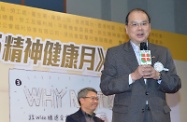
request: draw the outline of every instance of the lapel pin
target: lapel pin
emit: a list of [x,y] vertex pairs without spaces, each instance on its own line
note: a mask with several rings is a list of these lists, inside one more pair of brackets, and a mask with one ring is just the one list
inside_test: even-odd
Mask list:
[[157,58],[154,56],[152,56],[152,58]]

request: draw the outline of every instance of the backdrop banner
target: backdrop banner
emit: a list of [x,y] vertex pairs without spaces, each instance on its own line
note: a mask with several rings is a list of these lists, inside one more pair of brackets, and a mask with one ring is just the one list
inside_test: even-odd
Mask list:
[[75,75],[58,73],[50,72],[32,71],[26,70],[11,69],[9,72],[9,83],[10,89],[9,87],[10,101],[10,122],[39,122],[43,121],[50,122],[65,122],[66,116],[73,113],[79,109],[79,105],[77,99],[77,93],[81,88],[86,87],[94,87],[98,91],[99,103],[98,109],[96,111],[96,115],[106,121],[111,120],[111,111],[113,96],[109,97],[104,96],[100,90],[99,85],[99,77],[95,77],[80,75]]

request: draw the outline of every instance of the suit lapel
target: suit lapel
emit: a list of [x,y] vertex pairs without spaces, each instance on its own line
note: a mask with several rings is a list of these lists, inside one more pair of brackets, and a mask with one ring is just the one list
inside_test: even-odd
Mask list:
[[149,50],[151,50],[152,64],[153,67],[156,61],[157,63],[159,55],[159,53],[158,55],[156,49],[155,45],[154,45],[150,43],[149,44]]
[[130,68],[132,73],[138,66],[138,62],[135,55],[134,51],[131,45],[130,41],[125,45],[124,46],[123,50],[124,48],[125,62],[127,64],[128,64],[129,68],[129,70]]
[[[152,65],[154,68],[154,64],[158,61],[159,55],[156,50],[156,46],[153,44],[149,43],[149,46],[148,47],[151,52],[152,64]],[[152,80],[151,79],[147,79],[147,86],[150,86],[148,85],[152,82],[148,80]]]
[[78,118],[76,119],[79,120],[82,122],[86,122],[86,120],[83,113],[81,109],[79,109],[79,111],[77,113],[78,117],[77,115]]

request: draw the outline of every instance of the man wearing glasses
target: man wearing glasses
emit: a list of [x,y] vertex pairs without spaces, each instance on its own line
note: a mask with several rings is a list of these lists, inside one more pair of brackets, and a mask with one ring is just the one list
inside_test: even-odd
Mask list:
[[[115,47],[109,48],[107,51],[104,67],[104,70],[102,71],[100,87],[104,95],[115,95],[113,106],[112,122],[171,122],[170,117],[170,112],[171,110],[166,101],[166,93],[176,93],[181,87],[181,81],[177,73],[174,62],[171,55],[169,50],[165,47],[149,43],[148,41],[148,37],[151,31],[151,21],[150,17],[147,12],[141,9],[137,8],[129,12],[126,17],[126,32],[131,40],[125,43]],[[146,54],[143,52],[150,52]],[[143,64],[146,62],[147,60],[147,64]],[[144,49],[140,48],[143,47]],[[151,51],[151,58],[150,56]]]
[[98,105],[98,100],[99,100],[97,95],[97,91],[93,88],[88,87],[81,89],[78,93],[78,100],[80,107],[80,109],[75,113],[68,116],[67,115],[66,122],[104,122],[104,121],[97,117],[96,117],[94,112],[96,109]]

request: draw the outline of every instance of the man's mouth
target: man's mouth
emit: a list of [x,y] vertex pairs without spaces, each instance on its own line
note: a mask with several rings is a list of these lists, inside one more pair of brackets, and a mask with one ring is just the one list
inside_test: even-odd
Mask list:
[[144,35],[144,33],[139,33],[138,32],[137,37],[143,37]]

